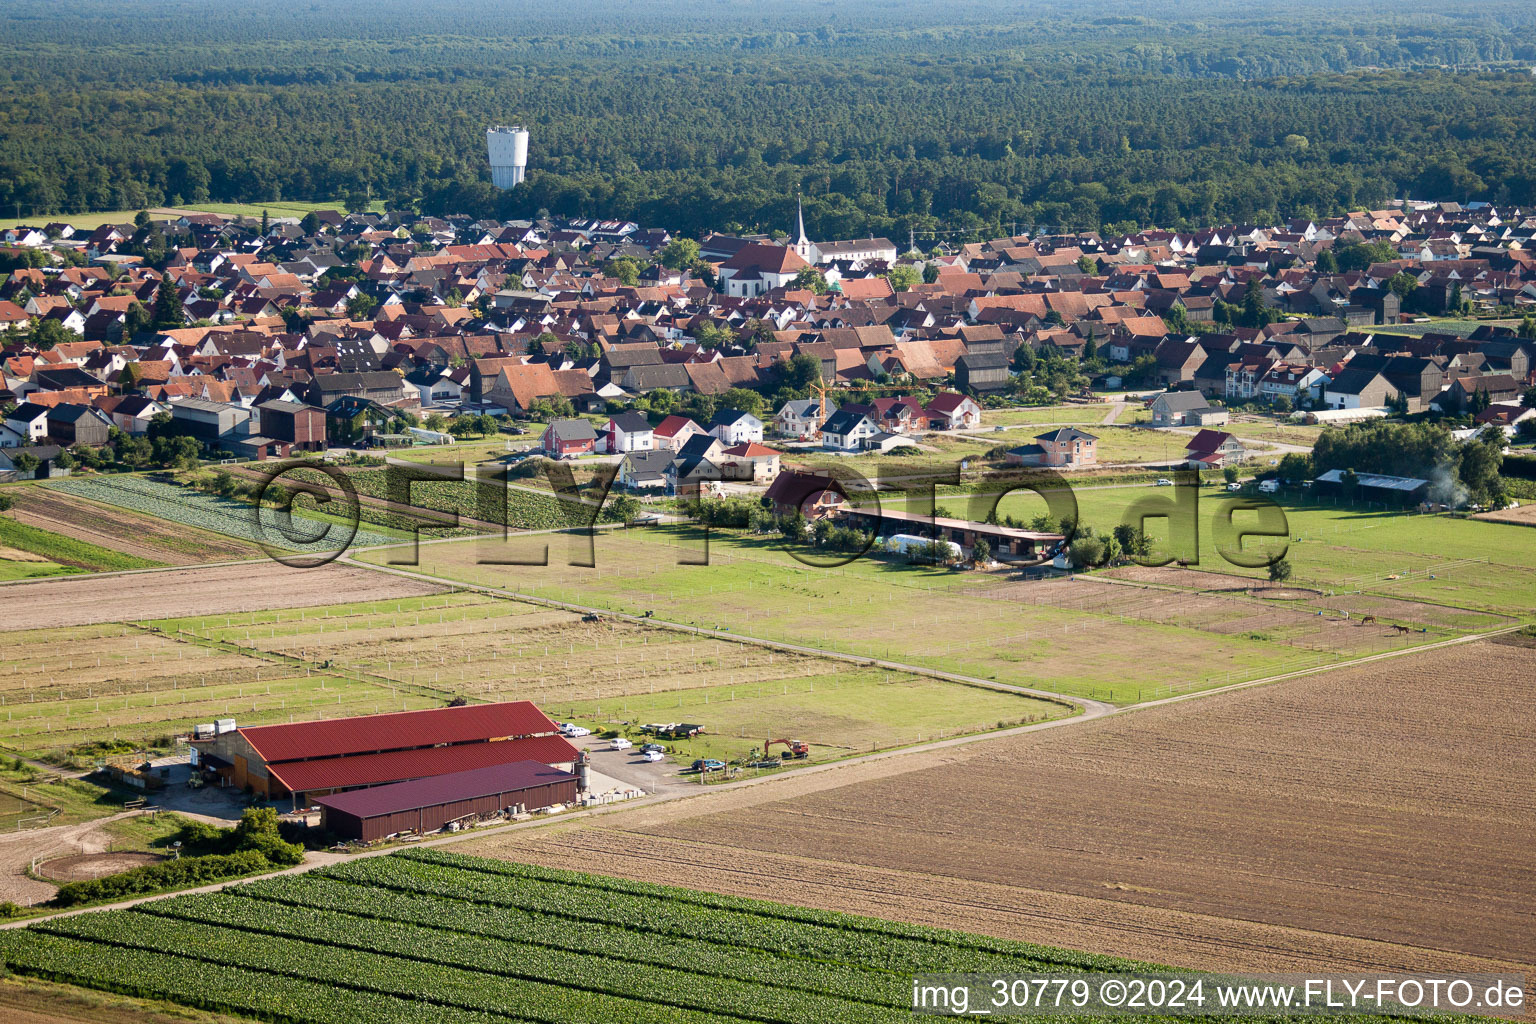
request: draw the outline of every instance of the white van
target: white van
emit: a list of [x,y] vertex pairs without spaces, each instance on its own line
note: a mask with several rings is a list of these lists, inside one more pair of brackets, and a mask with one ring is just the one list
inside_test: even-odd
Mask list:
[[1280,487],[1280,480],[1272,478],[1261,481],[1258,486],[1258,490],[1262,493],[1270,494],[1277,493]]

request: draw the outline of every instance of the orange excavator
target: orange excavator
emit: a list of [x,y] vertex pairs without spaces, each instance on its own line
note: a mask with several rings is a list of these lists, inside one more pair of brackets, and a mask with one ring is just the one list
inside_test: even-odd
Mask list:
[[809,756],[809,744],[803,740],[780,739],[767,739],[764,745],[763,752],[765,758],[769,756],[770,748],[776,744],[781,744],[787,749],[782,756],[785,759],[803,759]]

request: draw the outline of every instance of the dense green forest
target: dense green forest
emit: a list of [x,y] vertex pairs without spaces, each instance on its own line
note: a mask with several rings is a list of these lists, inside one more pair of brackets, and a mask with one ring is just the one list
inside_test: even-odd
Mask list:
[[[1536,202],[1536,6],[1523,0],[1374,3],[1301,0],[1285,4],[1144,2],[1003,4],[965,0],[943,6],[896,0],[875,11],[826,2],[626,0],[598,5],[385,0],[368,5],[262,0],[231,6],[200,0],[53,3],[13,0],[0,13],[0,212],[28,216],[206,201],[329,200],[355,193],[433,211],[527,216],[537,211],[626,217],[688,231],[787,228],[797,189],[805,192],[808,227],[822,238],[941,229],[987,232],[1016,224],[1089,228],[1187,224],[1325,214],[1403,196]],[[533,132],[527,185],[504,195],[489,187],[482,129],[492,123],[525,122]]]

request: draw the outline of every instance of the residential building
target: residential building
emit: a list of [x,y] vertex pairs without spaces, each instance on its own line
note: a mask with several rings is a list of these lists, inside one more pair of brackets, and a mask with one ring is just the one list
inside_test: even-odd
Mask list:
[[555,457],[573,456],[594,453],[597,443],[597,435],[591,423],[584,419],[558,419],[551,422],[543,433],[541,441],[544,451]]
[[656,446],[653,429],[646,416],[638,411],[626,411],[611,416],[603,429],[599,441],[599,449],[610,454],[623,454],[650,451]]

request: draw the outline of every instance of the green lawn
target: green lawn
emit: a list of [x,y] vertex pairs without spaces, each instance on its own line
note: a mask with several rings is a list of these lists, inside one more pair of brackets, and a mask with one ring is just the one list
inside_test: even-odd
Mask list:
[[982,427],[998,426],[1073,424],[1080,425],[1100,423],[1113,407],[1112,402],[1090,405],[1073,405],[987,409],[982,412]]
[[79,569],[44,560],[20,559],[0,557],[0,582],[5,582],[79,573]]
[[644,694],[544,708],[549,714],[599,729],[619,729],[638,744],[647,740],[637,727],[646,723],[682,721],[705,724],[708,733],[676,744],[663,740],[683,766],[697,757],[739,760],[771,738],[801,739],[813,745],[809,760],[824,761],[860,753],[1057,717],[1068,711],[1061,705],[988,689],[875,670],[851,670],[833,675],[738,686],[720,686],[650,695]]

